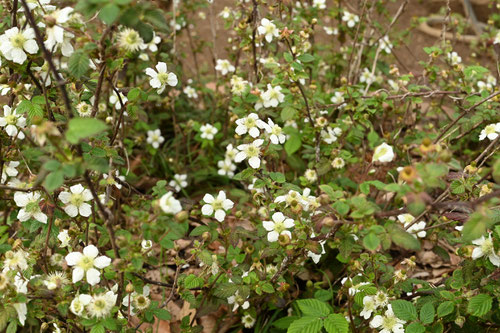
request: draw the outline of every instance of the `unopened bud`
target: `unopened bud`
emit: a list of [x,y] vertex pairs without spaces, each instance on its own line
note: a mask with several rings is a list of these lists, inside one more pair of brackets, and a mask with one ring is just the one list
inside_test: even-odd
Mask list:
[[189,218],[189,213],[186,211],[185,210],[178,212],[175,216],[175,220],[180,223],[181,223],[185,221]]
[[289,244],[290,242],[290,238],[289,236],[285,234],[282,234],[278,237],[278,241],[281,246],[285,246]]
[[125,291],[127,292],[125,293],[132,294],[130,293],[134,292],[135,289],[132,283],[129,282],[126,287]]

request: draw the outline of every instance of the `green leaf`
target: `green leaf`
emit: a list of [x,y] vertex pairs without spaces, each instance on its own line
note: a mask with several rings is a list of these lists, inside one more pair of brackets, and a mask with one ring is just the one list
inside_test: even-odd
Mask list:
[[284,146],[286,151],[288,155],[292,155],[293,154],[300,149],[300,148],[302,144],[300,136],[297,134],[292,134],[286,141]]
[[412,323],[406,327],[405,332],[406,333],[421,333],[425,332],[425,325],[424,327],[421,323],[415,322]]
[[302,62],[306,63],[314,61],[315,57],[310,54],[307,53],[303,54],[299,56],[298,55],[298,59]]
[[62,170],[58,170],[52,172],[48,174],[44,180],[43,184],[47,191],[51,192],[60,187],[64,182],[64,173]]
[[420,321],[424,324],[429,324],[433,322],[434,321],[435,311],[433,304],[431,302],[427,302],[429,303],[424,304],[421,309],[420,312]]
[[279,172],[270,172],[269,175],[273,181],[276,181],[278,183],[284,183],[286,180],[285,175]]
[[193,274],[191,274],[185,278],[183,282],[184,286],[188,289],[192,289],[202,287],[204,282],[203,278],[197,276]]
[[272,285],[268,282],[265,283],[261,286],[263,291],[267,293],[274,293],[275,291]]
[[468,304],[467,311],[474,316],[480,317],[484,315],[490,311],[492,307],[492,298],[490,295],[484,294],[480,294],[471,298]]
[[446,301],[444,302],[439,304],[438,308],[437,309],[437,314],[439,318],[443,317],[450,314],[454,311],[455,307],[455,304],[451,301]]
[[461,194],[465,192],[465,187],[463,183],[459,180],[454,180],[450,185],[451,192],[454,194]]
[[78,143],[82,139],[95,135],[107,129],[106,124],[100,120],[93,118],[74,118],[69,121],[68,129],[66,133],[66,137],[69,142],[73,144]]
[[72,54],[70,58],[69,57],[68,66],[69,70],[72,75],[73,76],[78,79],[84,75],[87,71],[89,68],[90,61],[87,55],[82,51],[77,51]]
[[349,329],[349,325],[345,317],[339,314],[330,314],[324,321],[324,327],[328,333],[347,333]]
[[99,13],[99,18],[108,25],[112,24],[118,17],[120,12],[120,8],[118,6],[111,2],[104,6]]
[[221,298],[226,299],[231,296],[233,296],[240,287],[240,286],[233,283],[221,283],[214,288],[214,292],[213,292],[215,296]]
[[158,319],[163,320],[170,320],[171,318],[170,312],[165,309],[159,308],[154,311],[154,314]]
[[474,212],[476,213],[471,214],[468,221],[466,222],[462,231],[462,238],[464,242],[472,241],[479,238],[486,233],[487,228],[490,226],[491,222],[488,216],[482,214],[478,212]]
[[420,250],[420,243],[417,239],[407,232],[401,227],[395,224],[388,226],[387,229],[393,242],[397,245],[401,247],[409,250],[413,250],[417,251]]
[[294,118],[297,112],[297,110],[289,106],[285,107],[284,107],[281,112],[281,117],[282,121],[286,121]]
[[17,332],[17,323],[14,319],[13,321],[11,321],[7,328],[6,333],[13,333]]
[[417,312],[415,307],[411,302],[404,300],[396,300],[392,302],[391,301],[392,308],[395,315],[400,319],[408,321],[417,319]]
[[94,326],[92,326],[90,333],[105,333],[106,331],[103,325],[99,323]]
[[336,201],[332,206],[341,216],[346,216],[350,209],[349,205],[342,201]]
[[317,317],[309,316],[305,316],[291,323],[286,333],[315,333],[320,332],[323,326],[323,322],[321,318]]
[[296,320],[298,318],[295,316],[285,316],[273,322],[272,325],[273,326],[279,329],[284,330],[288,329],[288,328],[292,322]]
[[297,305],[304,315],[309,316],[316,316],[325,317],[331,313],[331,308],[325,303],[315,299],[302,299],[296,301]]
[[141,91],[141,89],[139,88],[134,88],[130,90],[127,95],[127,99],[131,102],[137,100],[139,98]]
[[363,239],[363,245],[368,249],[372,251],[376,250],[377,248],[380,244],[380,240],[375,233],[371,232],[370,231]]
[[32,120],[34,117],[43,118],[43,114],[44,114],[42,106],[40,105],[27,100],[22,100],[19,104],[16,109],[16,113],[27,113],[29,119]]

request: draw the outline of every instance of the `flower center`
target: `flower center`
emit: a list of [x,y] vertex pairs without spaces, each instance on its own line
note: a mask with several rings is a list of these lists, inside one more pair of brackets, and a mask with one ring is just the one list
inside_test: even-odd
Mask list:
[[249,158],[258,156],[259,154],[259,149],[256,147],[252,145],[249,145],[246,150],[245,152],[246,154]]
[[488,239],[487,238],[481,246],[482,251],[484,254],[488,254],[494,252],[494,248],[493,243],[491,240]]
[[138,32],[132,31],[129,33],[128,33],[125,39],[125,40],[128,44],[133,45],[137,44],[139,40],[139,37],[137,33]]
[[25,210],[30,213],[34,213],[38,211],[39,209],[39,205],[37,201],[31,201],[26,205]]
[[282,234],[280,233],[286,230],[286,228],[283,222],[275,222],[274,226],[274,230],[279,234]]
[[26,37],[25,39],[24,35],[20,32],[10,38],[10,41],[12,45],[16,48],[23,48],[25,41],[26,43]]
[[165,84],[168,80],[168,73],[161,72],[160,74],[159,72],[157,77],[159,81],[163,84]]
[[17,120],[17,119],[16,115],[12,114],[13,115],[9,115],[5,117],[7,124],[11,125],[15,125]]
[[489,125],[485,128],[485,132],[488,134],[491,134],[496,132],[495,129],[496,129],[494,125]]
[[216,210],[222,209],[222,201],[218,199],[215,199],[212,204],[213,209]]
[[387,316],[383,317],[383,322],[382,327],[385,329],[390,330],[395,326],[397,322],[395,317],[391,316]]
[[[81,268],[85,271],[86,271],[94,267],[94,259],[87,256],[83,256],[78,263],[78,266]],[[96,303],[97,305],[97,302]]]
[[251,128],[255,127],[255,120],[253,118],[247,117],[245,121],[245,125],[247,128]]
[[77,207],[79,207],[84,203],[84,199],[82,195],[82,194],[77,193],[73,193],[71,197],[70,202],[71,204]]
[[97,310],[101,311],[105,309],[106,307],[106,302],[104,300],[100,299],[99,299],[95,301],[94,305]]
[[272,134],[279,136],[280,134],[281,136],[282,131],[281,127],[280,127],[277,125],[276,125],[272,127],[272,132],[271,130]]

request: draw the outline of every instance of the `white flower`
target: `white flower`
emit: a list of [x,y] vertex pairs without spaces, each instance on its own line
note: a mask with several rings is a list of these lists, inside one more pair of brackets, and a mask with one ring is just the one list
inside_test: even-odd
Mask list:
[[370,328],[376,328],[380,329],[380,333],[404,333],[405,331],[402,325],[406,323],[406,321],[400,319],[395,316],[392,310],[391,305],[388,305],[384,316],[378,315],[373,318],[370,323]]
[[92,212],[90,204],[85,202],[94,199],[90,191],[90,190],[84,188],[81,184],[77,184],[70,187],[70,192],[64,191],[59,194],[58,198],[65,204],[64,210],[70,217],[75,217],[79,214],[84,217],[90,216]]
[[194,98],[194,99],[198,98],[198,95],[195,89],[190,86],[186,86],[183,90],[183,91],[187,96],[189,98]]
[[456,53],[458,52],[450,52],[452,53],[448,53],[447,56],[448,59],[453,66],[456,65],[460,64],[462,62],[462,58]]
[[153,244],[154,243],[150,240],[143,239],[141,242],[141,246],[144,251],[147,251],[152,248]]
[[150,290],[149,286],[144,286],[142,294],[135,292],[135,291],[130,294],[128,294],[124,297],[122,301],[122,305],[128,308],[130,306],[131,315],[135,315],[135,310],[142,311],[149,307],[151,302],[149,298]]
[[71,238],[68,233],[68,229],[64,229],[60,231],[57,237],[58,239],[61,243],[59,246],[60,247],[67,247],[69,244],[69,240],[70,242]]
[[[114,106],[116,110],[120,110],[122,106],[118,97],[118,96],[115,91],[113,91],[109,98],[109,103],[113,105],[115,105]],[[123,93],[119,92],[119,95],[124,106],[128,101],[128,99]]]
[[234,160],[236,155],[238,152],[239,151],[235,148],[234,148],[232,144],[230,144],[226,146],[225,158],[230,160]]
[[326,0],[313,0],[313,7],[315,7],[319,9],[325,9],[326,7]]
[[500,31],[498,31],[495,36],[495,38],[493,43],[495,44],[499,44],[500,42]]
[[20,162],[18,161],[9,161],[9,162],[5,164],[3,170],[2,169],[1,181],[2,183],[6,181],[8,177],[14,177],[18,175],[18,172],[17,167],[19,166]]
[[218,161],[217,165],[219,169],[218,174],[222,176],[227,176],[231,179],[234,175],[234,171],[236,170],[236,165],[229,159],[226,159]]
[[80,102],[76,107],[78,114],[79,112],[80,117],[90,117],[92,110],[92,106],[89,104],[85,102]]
[[475,260],[484,256],[488,256],[489,259],[492,264],[500,268],[500,258],[495,251],[492,238],[490,232],[488,238],[482,237],[471,242],[479,247],[477,247],[473,250],[471,258]]
[[93,298],[89,295],[85,294],[80,294],[75,297],[72,301],[70,305],[70,309],[72,313],[78,316],[82,316],[86,306],[89,304],[92,299]]
[[262,92],[261,97],[263,102],[263,106],[267,108],[270,107],[276,107],[281,103],[284,101],[284,95],[285,94],[281,93],[282,88],[280,86],[272,87],[271,84],[267,84],[267,89],[263,94]]
[[88,283],[93,286],[100,282],[100,272],[95,268],[103,269],[111,264],[111,259],[106,256],[98,256],[99,252],[97,248],[93,245],[88,245],[83,249],[83,253],[79,252],[70,252],[65,258],[66,262],[69,266],[73,266],[72,278],[72,282],[75,283],[82,280],[85,274]]
[[399,90],[399,86],[398,82],[397,82],[393,80],[390,79],[387,81],[390,87],[393,91],[397,91]]
[[109,185],[114,185],[117,189],[121,189],[122,188],[122,184],[121,183],[116,181],[117,179],[121,181],[121,182],[125,182],[125,176],[120,175],[119,171],[117,170],[115,170],[114,175],[115,176],[104,173],[102,177],[106,180],[106,184]]
[[231,16],[231,12],[232,13],[230,8],[228,7],[224,7],[224,9],[219,13],[219,17],[220,15],[223,19],[227,19]]
[[291,239],[292,236],[290,230],[286,230],[295,226],[294,220],[285,216],[282,212],[275,212],[272,216],[272,221],[262,221],[264,229],[268,231],[267,238],[269,242],[277,242],[280,235],[286,235]]
[[312,183],[316,182],[318,177],[316,171],[313,169],[307,169],[304,174],[304,177],[311,183]]
[[242,317],[241,321],[245,328],[252,328],[254,325],[256,321],[256,319],[249,314],[247,313]]
[[0,117],[0,127],[4,127],[6,132],[8,136],[15,137],[19,138],[20,140],[24,139],[25,135],[21,131],[17,130],[26,126],[26,118],[22,114],[18,114],[16,109],[13,113],[11,109],[8,105],[4,105],[3,109],[4,113],[3,117]]
[[213,140],[215,135],[216,133],[217,135],[218,130],[217,128],[209,124],[205,124],[200,127],[201,137],[201,138],[209,140]]
[[182,210],[182,207],[181,202],[174,198],[173,193],[169,191],[162,196],[159,201],[159,205],[163,212],[167,213],[168,214],[176,214]]
[[[419,222],[412,225],[406,230],[410,233],[416,238],[418,237],[423,238],[427,235],[425,230],[426,224],[423,220]],[[406,213],[405,214],[401,214],[397,216],[398,220],[402,223],[403,223],[405,228],[406,228],[411,224],[412,224],[415,218],[410,214]]]
[[3,272],[13,270],[25,271],[28,267],[27,258],[28,260],[28,253],[22,250],[18,250],[14,252],[12,251],[7,251],[5,254],[5,258],[3,264]]
[[270,43],[273,39],[273,37],[278,37],[279,35],[279,29],[277,29],[276,25],[266,18],[261,19],[261,24],[257,29],[258,33],[261,35],[265,36],[266,41]]
[[333,94],[335,95],[330,98],[332,99],[330,99],[333,104],[341,104],[345,102],[344,93],[339,91],[337,91]]
[[27,58],[26,52],[30,54],[36,54],[38,51],[38,46],[35,40],[35,34],[33,28],[28,28],[24,31],[20,31],[16,26],[5,31],[3,35],[0,36],[1,51],[5,58],[19,64],[23,64]]
[[[322,255],[326,253],[324,246],[324,245],[326,242],[326,240],[322,240],[324,241],[320,241],[319,243],[321,247],[321,253],[319,253],[319,254],[312,251],[308,251],[307,254],[307,256],[311,258],[315,264],[318,264],[322,256]],[[313,233],[312,232],[311,237],[315,237],[315,234]]]
[[145,71],[146,74],[151,77],[149,82],[150,86],[156,89],[158,94],[161,94],[165,89],[167,84],[168,85],[173,87],[177,85],[178,81],[177,76],[173,73],[167,71],[167,66],[165,62],[159,62],[155,67],[157,71],[152,68],[147,68]]
[[375,302],[373,296],[364,296],[363,301],[363,305],[364,307],[360,314],[364,319],[369,319],[371,316],[373,311],[376,310],[377,306],[376,307]]
[[68,279],[67,279],[65,274],[66,273],[57,271],[55,272],[49,273],[47,277],[43,282],[45,286],[46,286],[48,290],[54,290],[60,288],[61,288],[68,283]]
[[241,305],[242,309],[248,309],[250,305],[248,301],[241,296],[240,296],[238,291],[236,291],[234,295],[229,297],[228,298],[227,300],[229,304],[234,304],[233,308],[233,312],[237,310]]
[[[23,280],[20,274],[18,273],[17,273],[14,278],[14,285],[16,288],[16,292],[19,294],[27,294],[28,292],[27,288],[28,280]],[[26,318],[27,312],[27,308],[26,303],[14,303],[13,306],[15,309],[18,315],[19,322],[20,322],[22,326],[24,326]]]
[[379,47],[383,50],[388,54],[390,54],[392,50],[393,46],[390,41],[387,35],[380,39],[379,43]]
[[112,290],[102,294],[93,295],[91,301],[87,304],[86,308],[90,316],[98,318],[103,318],[108,316],[116,302],[117,296]]
[[286,136],[283,132],[282,128],[278,125],[273,122],[269,117],[267,124],[262,122],[263,127],[270,136],[269,136],[271,143],[276,144],[284,144],[286,140]]
[[161,143],[162,144],[164,142],[164,138],[161,134],[160,128],[155,130],[151,130],[147,131],[147,143],[151,144],[153,148],[158,149]]
[[259,128],[263,128],[266,124],[261,121],[256,113],[250,113],[247,117],[241,118],[236,120],[237,128],[236,126],[235,132],[240,136],[247,133],[254,138],[258,137],[260,134]]
[[347,11],[344,11],[342,18],[343,22],[347,22],[347,26],[350,28],[353,28],[359,21],[359,16],[358,16]]
[[225,75],[231,72],[235,72],[235,68],[228,60],[224,59],[217,59],[215,70],[220,71],[222,75]]
[[367,85],[371,85],[376,80],[376,76],[373,74],[371,72],[368,68],[364,68],[362,74],[361,72],[360,81],[362,83],[366,83]]
[[233,75],[230,81],[231,87],[231,92],[236,95],[241,95],[245,90],[248,84],[249,84],[248,81],[247,81],[240,77],[235,75]]
[[307,201],[303,199],[300,193],[294,190],[290,190],[286,195],[279,196],[275,198],[274,202],[276,203],[280,203],[285,202],[287,208],[289,206],[294,206],[295,204],[308,205]]
[[372,162],[379,162],[383,163],[390,162],[394,159],[395,155],[394,156],[393,148],[389,145],[385,143],[382,143],[382,144],[376,147],[372,158]]
[[182,188],[183,188],[187,187],[188,183],[187,182],[187,174],[175,174],[173,178],[175,178],[169,182],[169,186],[173,187],[174,188],[176,192],[180,192]]
[[336,157],[332,162],[331,164],[333,168],[338,169],[342,169],[345,165],[345,163],[344,159],[340,158],[341,157]]
[[389,300],[389,299],[386,293],[382,291],[377,291],[377,292],[373,298],[377,307],[382,308],[386,306],[388,304]]
[[263,144],[264,140],[258,139],[248,144],[242,144],[237,147],[240,152],[235,156],[235,162],[239,163],[247,158],[250,166],[255,169],[259,168],[261,163],[260,156],[260,146]]
[[214,214],[215,219],[220,222],[224,221],[226,215],[226,211],[233,208],[234,204],[231,200],[227,199],[224,191],[219,191],[218,195],[215,199],[211,194],[206,193],[202,200],[206,203],[202,207],[202,211],[203,215],[207,216],[211,216]]
[[157,43],[158,45],[161,41],[161,37],[157,36],[155,32],[153,30],[153,37],[149,43],[140,45],[142,50],[143,48],[143,50],[147,48],[152,52],[157,52],[158,50],[158,48]]
[[331,127],[327,127],[321,131],[321,136],[324,142],[328,144],[331,144],[337,141],[339,135],[340,136],[342,134],[342,130],[338,127],[336,127],[332,129]]
[[326,34],[329,35],[338,35],[338,28],[334,28],[325,26],[323,28]]
[[44,43],[44,44],[47,49],[52,51],[56,47],[61,46],[61,50],[64,56],[70,56],[73,52],[73,47],[69,41],[74,35],[68,32],[66,32],[62,25],[67,22],[70,18],[70,14],[73,12],[73,8],[69,7],[65,7],[65,8],[51,12],[45,20],[47,22],[51,22],[46,24],[46,32],[47,38]]
[[14,201],[18,207],[22,207],[19,211],[17,217],[21,222],[23,222],[33,218],[42,223],[47,223],[47,215],[41,212],[39,204],[41,200],[41,194],[38,192],[31,192],[27,193],[23,192],[16,192],[14,195]]
[[123,49],[126,51],[133,52],[139,51],[144,43],[143,39],[142,38],[139,33],[135,30],[130,28],[124,28],[118,35],[118,45]]
[[487,138],[492,141],[496,139],[499,136],[500,132],[500,121],[499,123],[487,125],[481,132],[479,138],[480,141],[485,140],[483,139]]

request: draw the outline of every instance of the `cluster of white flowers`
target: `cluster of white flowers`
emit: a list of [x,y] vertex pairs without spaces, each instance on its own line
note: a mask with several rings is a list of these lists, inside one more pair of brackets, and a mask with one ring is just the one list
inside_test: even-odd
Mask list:
[[411,234],[416,238],[425,238],[427,234],[425,230],[426,226],[426,222],[424,221],[420,221],[415,223],[415,217],[410,214],[406,213],[405,214],[401,214],[397,216],[398,220],[402,223],[409,233]]
[[338,127],[333,128],[329,127],[325,127],[327,128],[323,128],[321,132],[321,136],[324,142],[328,144],[332,144],[337,141],[338,137],[342,135],[342,130]]
[[80,317],[87,318],[87,317],[96,318],[105,318],[110,314],[112,309],[116,302],[118,296],[113,289],[103,293],[91,295],[85,294],[80,294],[76,296],[73,300],[70,305],[70,309],[72,313]]

